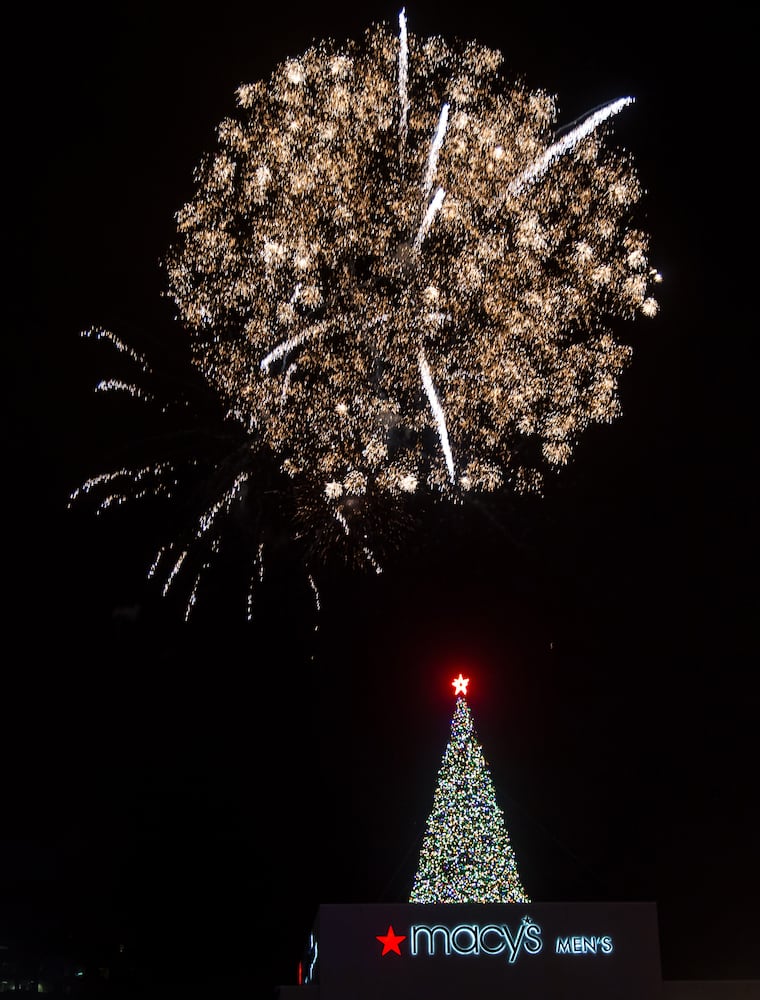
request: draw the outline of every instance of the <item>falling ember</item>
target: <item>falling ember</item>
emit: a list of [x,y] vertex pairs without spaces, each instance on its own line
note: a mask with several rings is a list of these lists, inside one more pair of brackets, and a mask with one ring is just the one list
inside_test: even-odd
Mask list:
[[[299,523],[332,524],[335,537],[379,571],[375,542],[357,522],[377,500],[402,510],[409,497],[424,491],[455,501],[464,491],[541,490],[543,471],[566,463],[585,429],[619,415],[618,380],[632,353],[612,335],[613,320],[657,315],[647,235],[630,224],[642,191],[630,159],[607,144],[612,120],[634,102],[631,96],[611,101],[559,136],[554,98],[504,79],[501,54],[478,44],[414,37],[401,10],[397,32],[374,24],[360,42],[322,42],[275,68],[269,80],[239,87],[237,112],[219,124],[217,148],[197,168],[195,196],[177,213],[177,239],[166,259],[168,289],[187,332],[192,362],[239,431],[249,467],[236,466],[195,521],[194,538],[217,537],[245,482],[254,490],[252,468],[262,455],[272,460],[294,497],[308,498],[309,510]],[[152,398],[134,382],[103,380],[98,388]],[[146,371],[146,360],[105,330],[88,335],[107,339]],[[185,542],[166,582],[168,589],[185,559]]]

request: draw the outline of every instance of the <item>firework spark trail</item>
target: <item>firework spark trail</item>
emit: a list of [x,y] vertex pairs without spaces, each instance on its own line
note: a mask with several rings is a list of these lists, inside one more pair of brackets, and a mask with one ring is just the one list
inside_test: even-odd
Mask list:
[[335,518],[341,526],[346,536],[350,536],[350,529],[347,522],[346,518],[340,510],[334,510],[334,516]]
[[314,326],[307,329],[279,344],[262,359],[260,363],[260,369],[267,375],[271,366],[274,362],[287,355],[288,353],[311,337],[319,333],[327,325],[323,323]]
[[196,576],[185,608],[184,619],[188,623],[192,610],[197,602],[197,595],[200,582],[203,575],[209,568],[209,563],[205,562]]
[[445,103],[442,107],[435,137],[431,145],[423,186],[423,196],[426,202],[431,191],[437,168],[439,154],[443,143],[447,128],[449,109],[449,104]]
[[[368,561],[378,575],[382,573],[382,568],[371,551],[366,545],[361,545],[362,551]],[[334,510],[333,515],[340,525],[347,537],[351,535],[350,527],[343,513],[339,510]]]
[[150,496],[159,496],[163,495],[169,498],[172,494],[168,487],[163,484],[159,484],[150,489],[138,490],[129,494],[118,493],[112,494],[104,498],[98,505],[96,509],[96,513],[104,512],[114,505],[118,506],[124,504],[143,499]]
[[165,597],[167,595],[169,590],[181,567],[187,556],[187,550],[183,550],[180,554],[165,583],[161,594]]
[[297,368],[295,361],[287,367],[283,381],[281,395],[281,404],[284,406],[292,378]]
[[425,317],[425,321],[431,325],[442,326],[452,320],[452,315],[449,313],[437,312],[433,311],[426,314]]
[[95,387],[95,392],[125,392],[134,397],[147,401],[153,401],[154,397],[139,386],[116,379],[103,379]]
[[156,573],[160,562],[165,552],[165,548],[161,547],[158,551],[147,573],[147,578],[152,579]]
[[241,488],[250,477],[250,473],[240,472],[231,487],[216,501],[214,505],[199,518],[196,538],[200,538],[210,530],[222,510],[228,512],[232,504],[239,496]]
[[635,99],[631,97],[624,97],[614,101],[590,115],[584,122],[546,150],[539,158],[509,184],[508,193],[514,196],[520,194],[525,187],[543,175],[556,160],[571,149],[584,138],[588,136],[607,119],[617,114],[627,106],[634,103]]
[[426,235],[436,215],[442,206],[445,196],[445,192],[443,188],[439,187],[428,207],[413,244],[414,251],[419,252]]
[[399,18],[398,86],[400,109],[399,132],[400,145],[402,154],[406,144],[408,131],[408,120],[409,104],[407,88],[408,80],[408,49],[407,26],[405,9],[401,9]]
[[383,572],[382,567],[376,560],[374,555],[368,547],[362,546],[363,551],[368,561],[373,568],[376,574],[380,575]]
[[[255,576],[252,572],[250,579],[246,599],[246,617],[248,621],[253,621],[254,599],[254,592],[256,588]],[[258,565],[258,584],[263,583],[264,575],[263,553],[264,545],[260,543],[255,557],[253,563],[254,569]]]
[[428,363],[423,350],[419,351],[418,360],[421,376],[436,423],[439,437],[446,461],[450,482],[455,483],[455,469],[446,424],[445,416],[437,395]]
[[81,337],[96,340],[107,340],[120,352],[126,354],[139,365],[144,373],[150,372],[150,367],[146,358],[109,331],[101,328],[92,328],[82,332]]
[[314,596],[315,604],[317,612],[319,612],[321,608],[319,592],[313,577],[311,574],[308,574],[308,581],[313,592]]
[[[169,462],[163,462],[153,466],[146,466],[136,469],[123,468],[112,472],[100,474],[87,480],[70,494],[68,507],[70,507],[84,494],[88,494],[99,487],[113,482],[120,479],[125,479],[136,485],[142,482],[146,477],[151,476],[157,478],[168,471],[174,471],[174,466]],[[135,493],[125,494],[112,494],[110,498],[105,498],[112,502],[115,497],[121,496],[125,499],[131,499],[142,498],[148,495],[161,493],[165,495],[172,495],[168,484],[159,482],[150,490],[146,488]]]

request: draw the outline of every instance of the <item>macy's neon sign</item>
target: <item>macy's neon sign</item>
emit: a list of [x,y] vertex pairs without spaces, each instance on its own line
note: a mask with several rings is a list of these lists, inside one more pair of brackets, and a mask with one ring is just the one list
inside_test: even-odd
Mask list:
[[423,955],[432,956],[439,954],[465,956],[489,955],[494,956],[505,954],[510,964],[516,962],[521,951],[530,954],[538,954],[542,949],[541,928],[526,914],[514,932],[507,924],[463,924],[450,928],[440,924],[432,925],[414,924],[409,929],[410,951],[413,956]]

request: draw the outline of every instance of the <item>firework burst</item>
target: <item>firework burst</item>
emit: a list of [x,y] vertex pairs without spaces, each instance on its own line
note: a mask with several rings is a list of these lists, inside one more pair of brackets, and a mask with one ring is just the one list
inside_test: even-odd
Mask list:
[[[630,223],[642,190],[630,158],[604,143],[612,122],[634,99],[615,99],[560,134],[553,97],[504,80],[501,54],[482,46],[410,35],[403,10],[396,30],[373,25],[360,42],[323,42],[277,67],[268,81],[239,87],[237,113],[219,125],[217,149],[198,166],[194,196],[177,215],[177,239],[166,260],[169,295],[186,330],[193,364],[236,429],[238,462],[218,467],[215,498],[196,517],[191,538],[161,558],[165,591],[184,570],[187,553],[197,542],[218,546],[226,520],[247,490],[257,489],[252,470],[262,458],[274,469],[290,499],[295,534],[310,540],[312,554],[339,547],[379,572],[378,549],[405,525],[407,505],[423,495],[456,502],[471,492],[541,491],[544,470],[567,463],[580,436],[593,423],[611,421],[619,412],[617,384],[631,351],[612,336],[611,320],[657,313],[647,236]],[[170,492],[177,473],[169,462],[93,478],[78,493],[107,489],[101,508],[146,491]],[[98,388],[147,396],[139,384],[106,379]],[[101,333],[145,371],[148,362],[110,334]],[[259,541],[253,560],[254,577],[263,560]]]

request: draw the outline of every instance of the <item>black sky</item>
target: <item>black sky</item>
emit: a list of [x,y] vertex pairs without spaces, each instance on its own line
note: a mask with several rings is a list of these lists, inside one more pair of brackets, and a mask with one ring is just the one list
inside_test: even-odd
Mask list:
[[154,332],[174,329],[159,264],[173,237],[174,214],[192,191],[192,169],[214,142],[215,126],[234,109],[234,91],[323,36],[356,37],[374,20],[397,21],[397,6],[295,3],[265,12],[225,1],[199,9],[177,4],[74,5],[22,14],[6,87],[6,215],[12,264],[4,320],[7,365],[6,516],[7,653],[2,675],[3,826],[0,835],[0,913],[6,933],[39,933],[43,925],[127,939],[161,983],[202,983],[221,968],[261,997],[293,977],[303,938],[320,902],[406,900],[453,708],[449,679],[461,669],[472,677],[470,702],[528,890],[535,899],[655,899],[659,905],[664,973],[671,978],[759,978],[757,734],[753,342],[756,326],[748,253],[740,241],[754,208],[745,111],[747,26],[728,9],[710,24],[660,8],[522,5],[517,11],[482,3],[407,6],[411,32],[470,38],[502,50],[511,73],[558,95],[562,121],[628,93],[638,101],[616,120],[615,139],[632,152],[647,194],[641,206],[655,264],[663,274],[660,316],[616,329],[635,351],[621,385],[622,419],[591,432],[541,501],[498,500],[429,512],[380,578],[326,567],[318,576],[322,609],[318,616],[298,562],[284,549],[269,565],[253,624],[243,622],[243,595],[222,585],[191,626],[144,581],[157,538],[151,517],[120,510],[108,521],[65,509],[68,493],[146,431],[130,407],[108,406],[91,391],[111,357],[78,335],[93,325],[148,345]]

